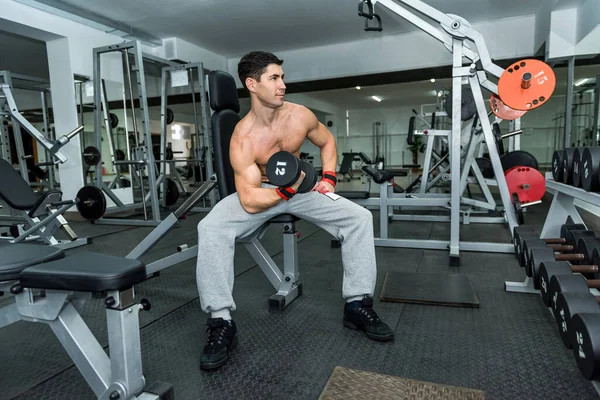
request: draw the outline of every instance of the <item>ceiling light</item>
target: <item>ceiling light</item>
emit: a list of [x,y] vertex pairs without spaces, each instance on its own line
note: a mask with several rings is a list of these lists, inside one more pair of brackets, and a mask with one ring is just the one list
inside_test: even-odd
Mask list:
[[378,102],[380,102],[383,100],[377,96],[372,96],[372,99]]
[[433,78],[429,81],[431,81],[431,83],[435,83],[436,80]]
[[356,86],[357,91],[358,90],[361,90],[361,86]]
[[438,97],[442,97],[443,94],[442,91],[439,91],[437,94]]
[[575,86],[580,86],[585,83],[589,80],[588,78],[584,78],[575,83]]

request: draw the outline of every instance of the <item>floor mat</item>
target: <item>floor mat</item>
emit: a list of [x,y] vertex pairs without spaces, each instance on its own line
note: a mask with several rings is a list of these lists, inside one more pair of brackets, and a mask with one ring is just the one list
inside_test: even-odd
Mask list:
[[464,274],[430,274],[403,272],[389,271],[386,274],[380,297],[381,301],[434,305],[438,305],[462,307],[479,307],[479,300],[469,277]]
[[344,368],[337,366],[318,400],[348,400],[357,399],[366,400],[370,399],[385,400],[399,400],[408,399],[413,400],[426,399],[430,400],[441,399],[481,400],[485,398],[484,392],[477,390],[425,382],[388,375],[365,371]]

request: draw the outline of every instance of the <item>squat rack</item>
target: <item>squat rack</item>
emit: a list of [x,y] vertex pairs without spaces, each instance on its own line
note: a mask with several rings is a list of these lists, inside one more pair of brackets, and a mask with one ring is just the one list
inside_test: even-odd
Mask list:
[[[488,74],[499,79],[505,70],[492,62],[483,37],[481,33],[471,28],[470,23],[460,16],[443,13],[419,0],[361,0],[359,4],[359,16],[365,17],[365,31],[382,31],[381,18],[375,13],[374,6],[378,4],[411,23],[442,43],[453,54],[452,69],[452,129],[446,132],[448,138],[450,171],[452,171],[450,202],[450,241],[429,241],[426,248],[450,250],[450,266],[460,265],[460,249],[472,249],[477,243],[460,242],[460,213],[462,191],[461,176],[461,132],[463,128],[461,119],[462,85],[469,85],[475,102],[477,116],[480,122],[483,138],[487,145],[492,166],[500,194],[505,218],[511,232],[518,225],[491,125],[483,98],[481,86],[498,95],[498,85],[488,80]],[[393,247],[423,247],[423,241],[416,243],[408,239],[379,240],[378,245]],[[502,246],[496,250],[509,253],[513,250],[511,245]],[[422,15],[440,24],[438,28],[421,17]],[[463,58],[467,58],[472,63],[468,66],[463,66]],[[477,167],[473,169],[475,173],[479,172]],[[374,20],[375,26],[369,23]]]

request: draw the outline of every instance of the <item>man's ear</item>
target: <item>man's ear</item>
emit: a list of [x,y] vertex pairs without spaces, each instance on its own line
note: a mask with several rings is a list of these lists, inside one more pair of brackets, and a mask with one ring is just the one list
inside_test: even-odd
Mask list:
[[247,87],[249,91],[254,92],[256,91],[255,84],[256,84],[256,80],[252,78],[248,77],[245,81],[246,87]]

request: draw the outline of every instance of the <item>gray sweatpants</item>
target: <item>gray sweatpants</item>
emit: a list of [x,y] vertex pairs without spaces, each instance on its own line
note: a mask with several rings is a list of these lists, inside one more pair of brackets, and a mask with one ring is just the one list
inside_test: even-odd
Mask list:
[[242,208],[237,192],[221,200],[198,224],[197,282],[202,310],[209,313],[226,309],[235,310],[236,306],[232,296],[234,281],[234,252],[236,239],[248,236],[254,232],[267,221],[278,214],[288,213],[319,226],[341,241],[343,276],[342,296],[346,298],[365,295],[373,296],[376,280],[376,259],[375,254],[372,215],[370,211],[344,198],[334,200],[315,191],[303,194],[298,194],[288,201],[282,201],[270,209],[254,214],[248,213]]

